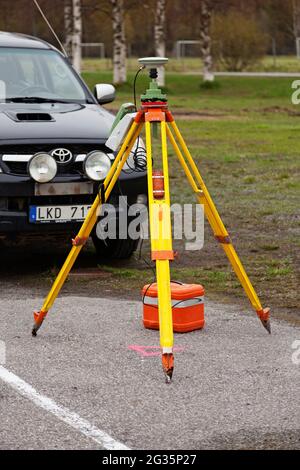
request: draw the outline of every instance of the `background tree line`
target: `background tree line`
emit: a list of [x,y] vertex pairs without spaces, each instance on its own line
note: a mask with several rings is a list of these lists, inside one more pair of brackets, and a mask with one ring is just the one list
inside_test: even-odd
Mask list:
[[[173,55],[175,41],[182,39],[200,40],[201,44],[194,52],[203,58],[204,80],[213,80],[213,69],[219,63],[229,70],[242,70],[265,53],[271,53],[276,48],[277,54],[295,54],[295,39],[300,36],[300,0],[128,0],[38,0],[66,49],[75,67],[80,71],[81,53],[80,42],[104,42],[107,57],[113,57],[114,67],[114,83],[126,82],[126,57],[128,53],[133,56],[158,55]],[[15,31],[36,35],[53,43],[56,42],[32,0],[0,0],[0,30]],[[164,83],[163,70],[159,79]]]

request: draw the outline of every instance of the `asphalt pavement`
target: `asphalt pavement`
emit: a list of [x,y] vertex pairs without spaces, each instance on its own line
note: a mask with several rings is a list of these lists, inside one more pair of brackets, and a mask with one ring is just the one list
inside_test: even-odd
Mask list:
[[[5,341],[6,359],[0,371],[0,449],[100,449],[106,447],[85,434],[82,423],[75,427],[62,417],[66,411],[54,413],[31,395],[31,387],[40,395],[83,420],[130,449],[189,449],[248,448],[253,449],[284,448],[300,448],[300,356],[295,348],[300,337],[300,328],[278,321],[272,321],[272,336],[268,335],[254,314],[234,306],[209,303],[205,305],[206,325],[204,330],[175,335],[175,367],[173,381],[170,385],[165,384],[160,359],[158,332],[144,329],[142,325],[142,307],[140,302],[64,296],[58,299],[36,338],[31,337],[32,312],[41,306],[42,298],[0,299],[0,340]],[[11,385],[4,376],[10,373],[25,382],[29,389],[27,396],[22,391],[22,386]]]

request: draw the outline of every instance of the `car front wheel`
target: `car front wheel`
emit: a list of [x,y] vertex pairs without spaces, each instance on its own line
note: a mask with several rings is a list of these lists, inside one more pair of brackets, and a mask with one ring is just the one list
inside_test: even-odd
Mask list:
[[100,240],[95,233],[94,235],[93,233],[92,238],[97,254],[100,259],[126,259],[130,258],[133,253],[136,249],[140,239],[134,240],[130,238],[126,239],[113,239]]

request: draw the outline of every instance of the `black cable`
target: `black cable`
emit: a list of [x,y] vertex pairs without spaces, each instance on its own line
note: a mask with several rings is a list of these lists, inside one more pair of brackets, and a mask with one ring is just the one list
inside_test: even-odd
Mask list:
[[135,150],[130,152],[132,155],[134,165],[130,164],[129,157],[126,162],[128,168],[126,169],[123,168],[123,173],[127,174],[131,174],[135,172],[140,172],[144,173],[147,169],[147,165],[146,152],[144,147],[139,145],[140,137],[139,135],[137,138],[137,142]]
[[174,308],[178,306],[180,304],[186,301],[187,300],[196,300],[199,302],[197,303],[202,303],[201,299],[196,298],[198,297],[194,297],[190,299],[183,299],[177,302],[173,305],[172,304],[172,308]]
[[[134,168],[130,165],[127,159],[128,170],[121,170],[125,173],[129,174],[133,172],[145,172],[147,169],[147,161],[146,157],[145,148],[139,145],[140,136],[138,136],[137,141],[136,150],[129,152],[133,154]],[[144,304],[145,298],[149,289],[156,281],[156,274],[155,269],[144,257],[142,258],[141,255],[143,243],[143,239],[142,238],[140,245],[138,260],[143,259],[145,263],[153,272],[154,278],[153,282],[148,285],[143,295],[142,302]],[[133,83],[133,94],[134,104],[137,112],[136,93],[136,82],[139,74],[145,67],[143,64],[138,70],[135,75]],[[183,283],[179,281],[172,280],[171,282],[176,284],[183,285]],[[183,302],[183,300],[180,300],[171,307],[173,308]],[[118,179],[119,190],[122,196],[121,186]],[[129,207],[128,202],[127,205]]]
[[136,96],[136,81],[140,72],[145,68],[145,65],[142,65],[138,70],[135,75],[133,83],[133,93],[134,103],[136,111],[137,111]]
[[153,282],[148,285],[143,295],[142,302],[143,305],[145,305],[145,298],[147,294],[148,291],[152,285],[156,282],[156,277]]
[[[156,277],[155,275],[154,281],[150,284],[147,287],[143,296],[142,301],[143,305],[145,305],[145,298],[147,293],[150,288],[156,281]],[[177,281],[172,280],[171,279],[170,284],[174,283],[175,284],[183,285],[184,283]],[[173,304],[172,309],[175,305],[176,306],[182,302],[183,302],[183,300],[179,300],[174,306]],[[148,264],[145,259],[143,259],[146,263],[147,264],[151,267],[152,266]]]
[[[139,251],[138,257],[137,259],[138,261],[142,259],[142,250],[144,239],[145,238],[140,238],[140,242]],[[142,229],[142,226],[141,227]]]
[[[130,165],[129,158],[126,162],[128,169],[122,169],[123,173],[127,174],[131,174],[134,172],[146,172],[147,168],[147,164],[145,148],[139,145],[140,140],[140,136],[137,137],[137,142],[135,150],[130,152],[133,156],[134,166]],[[139,73],[146,67],[143,64],[137,71],[134,78],[133,85],[133,94],[135,110],[137,111],[136,92],[136,84]]]

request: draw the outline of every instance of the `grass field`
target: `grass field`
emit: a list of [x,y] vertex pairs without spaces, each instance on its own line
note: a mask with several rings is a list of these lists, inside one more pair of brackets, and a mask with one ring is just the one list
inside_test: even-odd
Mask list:
[[[249,78],[219,78],[216,87],[212,89],[201,88],[199,76],[168,73],[166,79],[169,102],[179,126],[197,163],[246,268],[264,304],[272,307],[274,315],[295,317],[299,307],[298,281],[300,253],[300,182],[299,178],[300,156],[300,107],[291,104],[291,79]],[[202,282],[206,288],[207,296],[239,301],[243,298],[243,293],[222,251],[206,228],[204,249],[200,253],[183,252],[181,246],[176,247],[182,252],[180,262],[174,264],[172,277],[186,281]],[[145,272],[143,262],[132,262],[128,265],[115,263],[106,268],[118,282],[118,286],[130,287],[137,292],[144,282],[152,280],[151,270]],[[183,176],[176,159],[171,158],[172,197],[174,202],[193,202],[194,198]],[[116,102],[106,107],[115,111],[123,101],[132,101],[131,83],[134,74],[129,74],[129,83],[119,88]],[[96,82],[111,82],[111,74],[107,72],[85,72],[84,77],[91,89]],[[138,94],[144,90],[147,80],[145,74],[138,82]]]
[[[261,61],[251,66],[246,70],[260,72],[300,72],[300,60],[295,56],[279,56],[275,58],[272,56],[265,56]],[[200,58],[189,57],[180,59],[169,58],[168,71],[171,72],[197,72],[202,70],[202,62]],[[101,59],[85,58],[83,61],[83,70],[87,72],[104,71],[112,68],[112,59]],[[129,71],[135,71],[137,66],[137,58],[129,58],[127,61],[127,66]],[[215,64],[215,68],[218,72],[224,70],[221,65]]]

